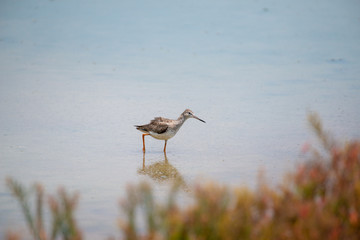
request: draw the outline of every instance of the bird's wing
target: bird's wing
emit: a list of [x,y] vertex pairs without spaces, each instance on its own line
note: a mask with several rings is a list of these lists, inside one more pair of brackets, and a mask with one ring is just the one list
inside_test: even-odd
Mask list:
[[154,125],[150,125],[149,128],[150,126],[150,131],[154,132],[158,134],[161,134],[167,131],[168,127],[168,125],[164,124],[158,124]]
[[158,117],[154,119],[148,124],[144,125],[136,125],[137,130],[139,130],[145,133],[153,132],[159,134],[161,134],[167,131],[168,127],[168,124],[171,120],[165,118],[159,117]]
[[152,119],[150,123],[152,124],[155,123],[169,123],[173,121],[170,119],[165,118],[161,117],[157,117],[153,119],[153,121]]
[[160,134],[166,132],[168,128],[167,119],[166,119],[159,117],[160,118],[156,118],[150,122],[147,126],[148,131],[151,131]]

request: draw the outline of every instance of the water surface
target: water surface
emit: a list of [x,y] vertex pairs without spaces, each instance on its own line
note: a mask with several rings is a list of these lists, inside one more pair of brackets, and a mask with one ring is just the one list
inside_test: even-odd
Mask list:
[[[298,2],[278,1],[195,1],[168,2],[164,1],[1,1],[0,8],[0,235],[13,226],[24,227],[20,209],[5,186],[5,176],[14,177],[28,186],[35,181],[43,183],[48,193],[55,193],[58,186],[64,186],[71,191],[78,191],[81,197],[77,216],[86,236],[97,237],[117,234],[116,220],[120,215],[117,202],[124,195],[127,184],[147,180],[153,181],[156,195],[162,196],[167,190],[166,182],[173,177],[180,178],[186,185],[210,179],[234,186],[244,184],[254,188],[259,169],[264,169],[270,182],[275,184],[280,181],[284,172],[303,160],[300,147],[306,142],[314,142],[306,120],[308,111],[317,111],[326,125],[340,140],[360,138],[360,44],[360,5],[358,1],[304,1]],[[186,107],[191,109],[207,124],[191,119],[186,122],[176,136],[168,142],[166,159],[162,151],[164,142],[147,137],[147,149],[144,166],[141,135],[132,125],[145,123],[158,116],[177,118]]]

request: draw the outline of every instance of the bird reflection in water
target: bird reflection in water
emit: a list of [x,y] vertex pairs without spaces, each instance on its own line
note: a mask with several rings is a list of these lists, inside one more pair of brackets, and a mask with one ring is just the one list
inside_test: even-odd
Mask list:
[[143,164],[142,168],[139,168],[137,172],[141,175],[146,175],[157,182],[172,182],[186,189],[186,184],[183,178],[179,172],[174,166],[169,163],[166,153],[164,153],[164,161],[159,161],[146,166],[145,156],[145,152],[143,155]]

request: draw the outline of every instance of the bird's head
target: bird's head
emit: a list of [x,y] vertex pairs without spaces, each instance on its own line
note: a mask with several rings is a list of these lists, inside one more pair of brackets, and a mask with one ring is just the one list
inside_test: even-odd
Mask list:
[[186,118],[184,119],[193,118],[194,118],[200,121],[205,123],[205,121],[201,119],[194,115],[194,114],[190,109],[186,109],[183,113],[182,115]]

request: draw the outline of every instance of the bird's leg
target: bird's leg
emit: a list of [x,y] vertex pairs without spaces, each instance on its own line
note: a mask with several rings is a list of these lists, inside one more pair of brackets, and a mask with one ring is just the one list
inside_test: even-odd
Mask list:
[[144,137],[147,135],[151,135],[149,134],[144,134],[142,135],[143,145],[143,153],[145,153],[145,141]]
[[166,152],[167,140],[165,140],[164,151],[165,154]]
[[165,163],[169,163],[168,162],[167,156],[165,151],[164,154]]
[[145,170],[145,151],[143,154],[143,170]]

